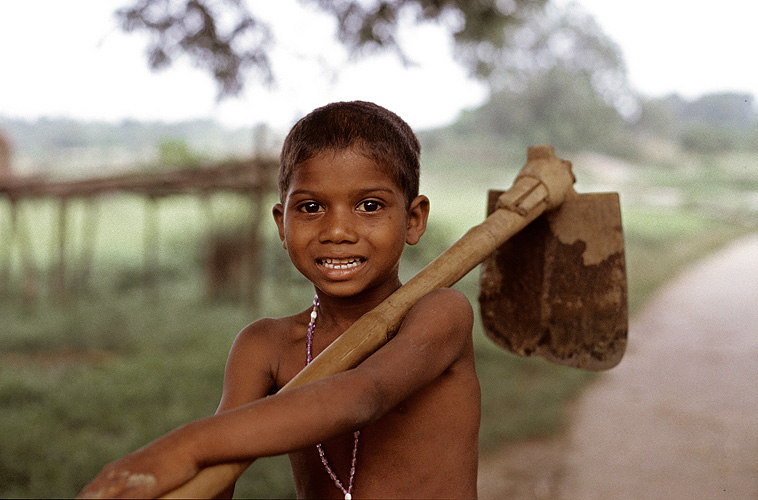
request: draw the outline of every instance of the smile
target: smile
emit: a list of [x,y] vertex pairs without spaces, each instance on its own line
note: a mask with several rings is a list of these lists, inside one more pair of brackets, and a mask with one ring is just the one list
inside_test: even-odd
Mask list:
[[351,257],[349,258],[326,258],[318,260],[320,264],[329,269],[340,270],[345,270],[354,268],[360,265],[364,260],[364,259],[357,257]]

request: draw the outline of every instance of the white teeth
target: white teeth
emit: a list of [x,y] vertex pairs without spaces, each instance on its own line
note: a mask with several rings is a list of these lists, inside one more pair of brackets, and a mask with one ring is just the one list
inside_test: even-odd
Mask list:
[[353,268],[359,265],[361,259],[357,258],[347,258],[343,259],[333,258],[324,258],[321,262],[324,266],[330,269],[338,269],[340,270]]

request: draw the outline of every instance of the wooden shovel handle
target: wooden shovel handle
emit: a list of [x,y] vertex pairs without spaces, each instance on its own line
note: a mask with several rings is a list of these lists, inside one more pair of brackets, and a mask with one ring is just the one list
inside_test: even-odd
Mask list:
[[188,482],[159,498],[166,499],[214,498],[219,495],[236,482],[241,475],[249,466],[249,462],[230,462],[207,467],[203,469]]
[[[569,162],[558,159],[551,146],[534,146],[528,149],[527,162],[511,188],[498,198],[498,208],[482,223],[472,228],[454,244],[375,308],[361,317],[287,384],[280,391],[287,390],[321,378],[354,368],[393,337],[407,313],[416,302],[433,290],[453,285],[515,234],[548,209],[557,208],[572,192],[574,179]],[[203,496],[207,497],[217,495],[237,479],[244,469],[237,472],[240,464],[222,464],[204,470],[194,479],[182,486],[179,495],[171,497]]]
[[555,208],[574,192],[572,186],[574,180],[570,163],[557,158],[551,146],[535,146],[528,149],[527,162],[511,188],[498,199],[498,208],[484,222],[472,228],[449,248],[375,308],[360,318],[288,383],[282,390],[288,389],[353,368],[374,352],[392,337],[410,308],[424,296],[435,289],[451,286],[485,259],[511,237],[548,209]]
[[451,286],[487,257],[506,240],[525,226],[544,211],[544,203],[540,210],[536,209],[525,216],[507,209],[497,210],[481,224],[471,229],[459,240],[376,307],[361,317],[289,382],[282,390],[293,388],[332,374],[348,370],[356,366],[392,338],[407,313],[417,301],[433,290]]

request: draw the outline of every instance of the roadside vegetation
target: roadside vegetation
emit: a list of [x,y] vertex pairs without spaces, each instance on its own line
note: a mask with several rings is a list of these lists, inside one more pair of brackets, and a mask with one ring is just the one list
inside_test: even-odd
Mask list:
[[[232,195],[214,195],[204,200],[182,196],[159,200],[157,212],[161,235],[155,286],[146,285],[144,238],[145,200],[116,194],[97,204],[98,232],[85,224],[93,212],[74,199],[69,204],[68,242],[96,241],[89,279],[74,299],[61,304],[53,284],[57,256],[56,235],[60,206],[52,200],[19,200],[15,214],[27,225],[33,250],[26,256],[10,245],[11,201],[0,197],[0,498],[72,497],[106,464],[186,422],[212,414],[218,404],[226,356],[238,330],[260,317],[285,315],[307,308],[314,290],[291,269],[265,209],[262,226],[268,228],[261,248],[264,264],[255,308],[231,295],[208,300],[203,263],[209,209],[222,236],[240,235],[251,210],[247,202]],[[545,143],[555,146],[558,156],[573,161],[578,192],[615,191],[621,193],[631,318],[681,268],[743,234],[756,231],[758,224],[758,117],[752,96],[727,92],[688,99],[675,95],[653,98],[636,96],[629,88],[620,49],[578,7],[557,8],[550,2],[514,2],[513,7],[548,6],[525,15],[485,15],[496,2],[448,2],[468,20],[456,35],[459,56],[472,73],[486,79],[491,97],[483,107],[466,111],[448,128],[421,132],[424,171],[421,190],[431,198],[430,228],[419,245],[408,249],[401,270],[403,280],[413,275],[484,216],[487,188],[507,188],[524,161],[527,145]],[[209,160],[277,152],[281,137],[264,128],[229,130],[205,121],[181,123],[83,123],[66,119],[19,120],[0,117],[0,126],[15,146],[13,163],[16,174],[62,179],[103,176],[122,171],[194,168]],[[561,433],[565,409],[597,375],[503,352],[486,339],[477,321],[474,334],[483,398],[481,448],[483,455],[508,442]],[[378,41],[394,50],[395,15],[387,17],[387,2],[350,2],[324,8],[337,19],[345,8],[363,14],[362,21],[340,24],[340,41],[357,49]],[[238,483],[237,497],[282,498],[295,496],[286,456],[258,460]],[[456,285],[475,305],[479,286],[476,270]],[[152,62],[166,63],[172,37],[157,37]],[[223,72],[220,90],[238,90],[240,71]],[[74,271],[81,262],[72,242],[66,256]],[[29,262],[34,262],[38,281],[25,280]],[[214,60],[202,51],[196,54],[212,70]],[[255,28],[242,11],[242,27]],[[444,11],[431,10],[426,17],[438,18]],[[195,8],[203,2],[186,2],[186,8]],[[347,27],[377,27],[350,32]],[[150,28],[136,23],[126,30]],[[528,22],[513,25],[511,16]],[[222,33],[208,28],[205,36]],[[363,7],[382,4],[378,11]]]
[[[57,303],[50,279],[55,261],[55,228],[58,206],[47,200],[22,201],[18,214],[29,222],[41,280],[35,304],[23,301],[23,257],[5,247],[0,250],[5,279],[0,289],[0,497],[72,497],[104,465],[185,422],[212,414],[219,400],[225,359],[237,331],[256,318],[289,314],[308,307],[313,289],[292,271],[264,210],[264,272],[260,286],[260,303],[254,308],[233,298],[207,299],[202,262],[205,229],[199,222],[203,208],[197,199],[182,196],[160,201],[161,240],[157,286],[144,286],[141,214],[144,201],[127,195],[104,199],[99,207],[100,227],[89,285],[67,304]],[[589,105],[576,107],[574,122],[558,116],[531,117],[532,125],[504,118],[513,115],[519,96],[497,96],[490,105],[466,113],[453,127],[420,133],[424,149],[422,191],[432,199],[430,227],[419,246],[409,248],[401,270],[404,280],[413,275],[484,216],[487,188],[508,188],[525,158],[526,144],[556,140],[557,155],[573,161],[578,191],[618,191],[621,195],[626,247],[630,311],[632,318],[659,287],[688,264],[739,236],[756,230],[758,206],[758,166],[755,161],[756,127],[754,112],[744,115],[746,96],[727,94],[691,102],[674,97],[643,102],[635,121],[603,108],[604,128],[580,111],[596,109]],[[506,353],[485,338],[478,323],[474,332],[483,397],[482,454],[510,441],[551,435],[562,430],[565,408],[596,375]],[[286,457],[259,459],[238,483],[239,497],[278,498],[294,495]],[[159,156],[143,156],[170,166],[199,163],[197,151],[208,150],[175,129],[152,145]],[[209,201],[224,232],[233,234],[250,212],[245,200],[220,194]],[[476,304],[479,275],[474,271],[457,285]],[[0,242],[9,227],[9,201],[0,198]],[[69,216],[82,221],[85,207],[73,202]],[[75,148],[85,148],[87,140],[79,136]],[[74,131],[98,129],[83,126],[67,128]],[[113,142],[118,134],[100,131]],[[73,242],[84,237],[80,233],[69,235]],[[142,137],[132,123],[132,137]],[[535,103],[549,96],[530,96]],[[544,111],[560,106],[560,98]],[[539,92],[539,85],[522,92]]]

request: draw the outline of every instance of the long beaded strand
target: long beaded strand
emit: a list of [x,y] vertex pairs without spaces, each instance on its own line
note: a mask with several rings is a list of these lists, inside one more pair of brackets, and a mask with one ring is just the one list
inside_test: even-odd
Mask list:
[[[344,487],[342,482],[337,477],[330,465],[325,455],[322,444],[317,444],[317,450],[324,468],[335,484],[345,495],[345,500],[351,500],[356,469],[357,453],[360,431],[354,431],[354,441],[348,487]],[[313,308],[310,317],[310,321],[307,332],[306,353],[306,365],[310,364],[312,357],[313,336],[315,329],[315,323],[318,315],[317,310],[319,303],[318,295],[315,295],[313,303]]]

